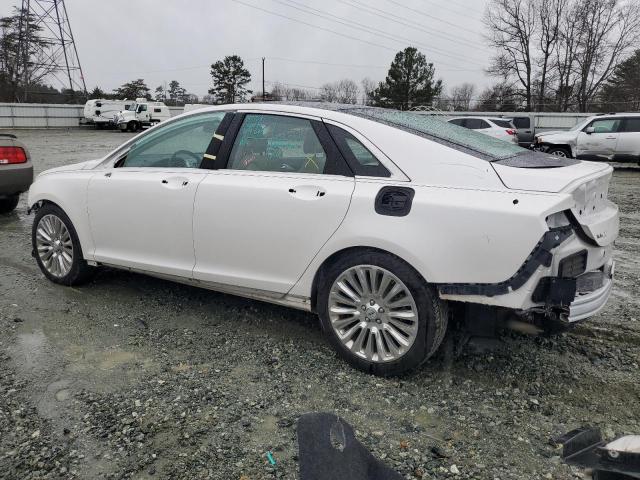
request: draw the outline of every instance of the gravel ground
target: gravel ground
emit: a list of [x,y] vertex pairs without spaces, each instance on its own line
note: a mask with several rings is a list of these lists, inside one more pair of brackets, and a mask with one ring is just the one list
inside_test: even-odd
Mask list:
[[[615,172],[610,195],[621,207],[621,233],[617,243],[617,283],[606,311],[570,332],[554,337],[529,337],[509,332],[479,349],[477,343],[460,347],[452,340],[437,359],[418,371],[396,379],[381,379],[355,371],[339,360],[324,340],[314,315],[104,268],[89,285],[78,288],[59,287],[45,280],[30,255],[30,223],[24,197],[17,212],[0,218],[0,478],[21,479],[156,479],[203,478],[230,479],[297,478],[296,418],[308,411],[332,411],[348,420],[365,446],[406,478],[443,479],[589,478],[579,470],[563,465],[549,438],[582,425],[600,426],[606,437],[640,432],[640,318],[638,290],[640,283],[640,170],[623,170]],[[37,171],[102,155],[130,135],[107,131],[33,131],[16,132],[32,151]],[[265,456],[270,450],[277,463],[272,467]]]

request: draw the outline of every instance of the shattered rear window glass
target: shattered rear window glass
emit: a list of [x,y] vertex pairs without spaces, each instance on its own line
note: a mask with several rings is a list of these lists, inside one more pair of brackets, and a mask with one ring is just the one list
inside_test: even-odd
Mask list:
[[378,108],[350,108],[342,110],[346,113],[381,122],[412,133],[423,136],[439,143],[443,143],[452,147],[458,146],[487,160],[496,160],[508,158],[524,153],[526,150],[512,143],[497,139],[484,134],[455,125],[429,115]]

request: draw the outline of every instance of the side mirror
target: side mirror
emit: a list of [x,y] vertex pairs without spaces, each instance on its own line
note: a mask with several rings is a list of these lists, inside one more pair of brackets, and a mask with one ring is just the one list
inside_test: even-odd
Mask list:
[[588,127],[585,129],[585,133],[590,134],[588,135],[595,133],[595,128],[593,127]]

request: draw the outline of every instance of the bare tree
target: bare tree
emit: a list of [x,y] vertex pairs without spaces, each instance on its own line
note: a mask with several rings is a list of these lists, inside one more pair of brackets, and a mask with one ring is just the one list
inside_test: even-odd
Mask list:
[[524,93],[527,111],[531,111],[533,94],[532,92],[534,59],[531,49],[538,24],[538,19],[535,2],[527,0],[491,0],[484,17],[484,22],[489,31],[488,40],[491,45],[497,49],[499,53],[492,58],[488,71],[491,75],[505,79],[516,77],[521,85]]
[[574,2],[568,6],[561,19],[559,29],[558,45],[555,52],[555,58],[553,66],[557,79],[556,84],[556,108],[560,111],[564,112],[568,110],[573,96],[575,85],[575,77],[574,73],[576,61],[576,51],[579,23],[578,15],[579,13],[579,6]]
[[454,110],[459,111],[469,111],[471,108],[471,104],[475,90],[475,85],[468,83],[464,83],[451,89],[451,93],[448,99],[449,106]]
[[582,0],[579,10],[578,36],[576,60],[577,73],[576,92],[576,98],[579,110],[583,113],[587,111],[589,101],[595,97],[603,83],[608,80],[629,51],[640,39],[640,9],[635,1],[603,0]]
[[373,98],[373,94],[378,85],[375,81],[367,77],[366,77],[361,81],[362,91],[362,105],[372,105],[374,102]]
[[560,35],[563,14],[567,9],[570,0],[536,0],[536,7],[539,13],[540,20],[539,27],[539,33],[537,36],[537,45],[539,49],[540,55],[538,59],[538,65],[540,69],[539,78],[537,82],[537,99],[535,109],[538,111],[544,110],[547,89],[549,78],[553,65],[553,56],[559,46],[558,40]]
[[329,102],[336,102],[338,95],[337,89],[335,83],[325,83],[321,88],[320,93],[320,97],[322,101]]
[[338,103],[351,104],[357,103],[359,89],[357,85],[353,80],[348,79],[344,79],[337,82],[336,86],[337,94],[337,99]]
[[331,102],[355,104],[357,102],[359,91],[357,84],[352,80],[348,79],[344,79],[339,81],[325,84],[321,87],[320,96],[323,101]]

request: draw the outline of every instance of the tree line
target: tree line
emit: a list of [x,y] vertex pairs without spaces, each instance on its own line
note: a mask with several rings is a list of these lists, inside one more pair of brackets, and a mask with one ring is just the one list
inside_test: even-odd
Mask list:
[[316,87],[302,87],[279,82],[270,85],[269,91],[255,93],[247,88],[252,76],[239,55],[230,55],[212,64],[210,71],[212,86],[202,98],[190,93],[176,79],[151,90],[142,78],[132,80],[108,93],[97,86],[89,93],[56,89],[44,83],[49,72],[45,65],[38,68],[38,53],[46,43],[41,28],[30,19],[26,70],[23,55],[18,52],[20,12],[17,8],[13,15],[0,19],[0,101],[22,101],[56,103],[81,103],[88,98],[148,98],[174,105],[189,103],[218,104],[257,100],[317,101],[371,105],[404,110],[419,108],[459,111],[627,111],[640,109],[640,9],[630,0],[490,0],[483,18],[486,29],[486,40],[495,50],[486,72],[497,80],[495,84],[481,91],[469,82],[447,88],[437,76],[435,65],[413,46],[396,53],[383,82],[365,78],[358,83],[347,77]]

